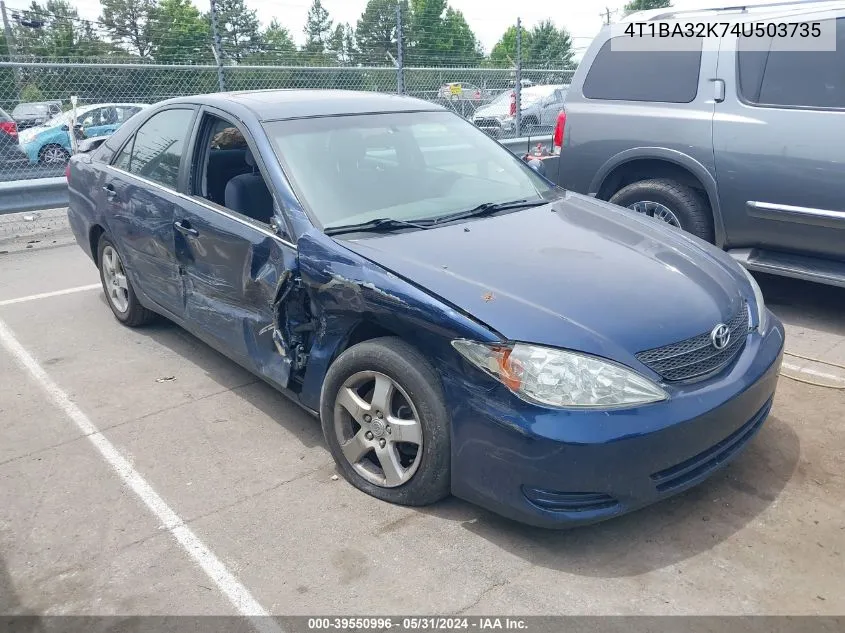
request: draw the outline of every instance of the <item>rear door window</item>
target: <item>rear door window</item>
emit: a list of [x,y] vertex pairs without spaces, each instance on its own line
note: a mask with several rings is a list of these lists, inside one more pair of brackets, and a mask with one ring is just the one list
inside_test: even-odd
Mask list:
[[845,108],[845,18],[838,18],[836,51],[797,51],[785,50],[789,45],[788,40],[772,40],[769,52],[754,50],[740,42],[737,62],[740,94],[745,100],[754,104],[781,106],[827,108]]
[[131,173],[173,189],[177,189],[180,164],[187,138],[191,131],[191,125],[194,115],[194,109],[167,109],[154,115],[140,127],[115,160],[114,165]]
[[675,103],[689,103],[696,99],[701,61],[701,50],[649,51],[611,50],[612,39],[608,39],[600,49],[589,70],[583,86],[583,94],[587,99],[637,101]]

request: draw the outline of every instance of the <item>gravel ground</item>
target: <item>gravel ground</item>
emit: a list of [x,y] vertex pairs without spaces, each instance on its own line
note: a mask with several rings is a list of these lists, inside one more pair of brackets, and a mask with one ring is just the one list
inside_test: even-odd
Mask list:
[[66,207],[59,209],[11,214],[0,215],[0,255],[36,248],[59,246],[73,243],[74,239],[69,226]]

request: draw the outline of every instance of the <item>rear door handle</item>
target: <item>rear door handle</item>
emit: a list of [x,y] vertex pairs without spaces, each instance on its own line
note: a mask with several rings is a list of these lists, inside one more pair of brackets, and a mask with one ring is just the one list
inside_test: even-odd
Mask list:
[[102,187],[103,191],[105,192],[106,196],[109,201],[113,201],[115,198],[117,193],[114,188],[111,184]]
[[196,229],[193,229],[190,225],[181,221],[175,221],[174,226],[180,233],[194,237],[198,237],[199,233]]

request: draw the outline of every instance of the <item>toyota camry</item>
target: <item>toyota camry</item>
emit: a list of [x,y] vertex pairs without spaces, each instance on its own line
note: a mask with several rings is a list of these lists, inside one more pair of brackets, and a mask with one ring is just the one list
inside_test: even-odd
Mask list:
[[773,401],[784,344],[783,325],[767,309],[756,281],[726,253],[673,227],[550,184],[540,172],[463,119],[436,105],[404,96],[342,91],[276,90],[174,98],[142,111],[94,150],[73,156],[68,167],[70,221],[79,245],[97,265],[111,312],[125,326],[137,327],[163,315],[279,389],[320,420],[328,448],[348,483],[385,502],[426,505],[452,494],[522,522],[545,527],[564,527],[605,520],[693,487],[738,456],[763,425]]

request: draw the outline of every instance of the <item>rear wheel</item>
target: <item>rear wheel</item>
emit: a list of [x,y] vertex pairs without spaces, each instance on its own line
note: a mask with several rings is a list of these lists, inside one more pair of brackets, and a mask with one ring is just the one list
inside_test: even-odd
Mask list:
[[360,343],[343,352],[329,368],[322,389],[320,410],[323,432],[330,451],[344,476],[355,487],[375,497],[392,503],[417,506],[431,504],[447,496],[450,491],[450,437],[448,417],[436,374],[426,359],[414,348],[395,338],[387,337]]
[[70,155],[68,151],[59,145],[51,144],[42,148],[39,153],[39,160],[45,165],[63,165],[68,162]]
[[104,234],[100,237],[98,249],[98,265],[100,272],[101,281],[109,306],[117,319],[125,325],[132,327],[140,326],[152,321],[156,314],[142,306],[138,300],[124,267],[122,259],[110,238]]
[[684,230],[700,238],[710,242],[714,242],[712,213],[707,202],[701,193],[692,188],[670,179],[649,179],[632,183],[619,190],[610,198],[609,202],[621,206]]

